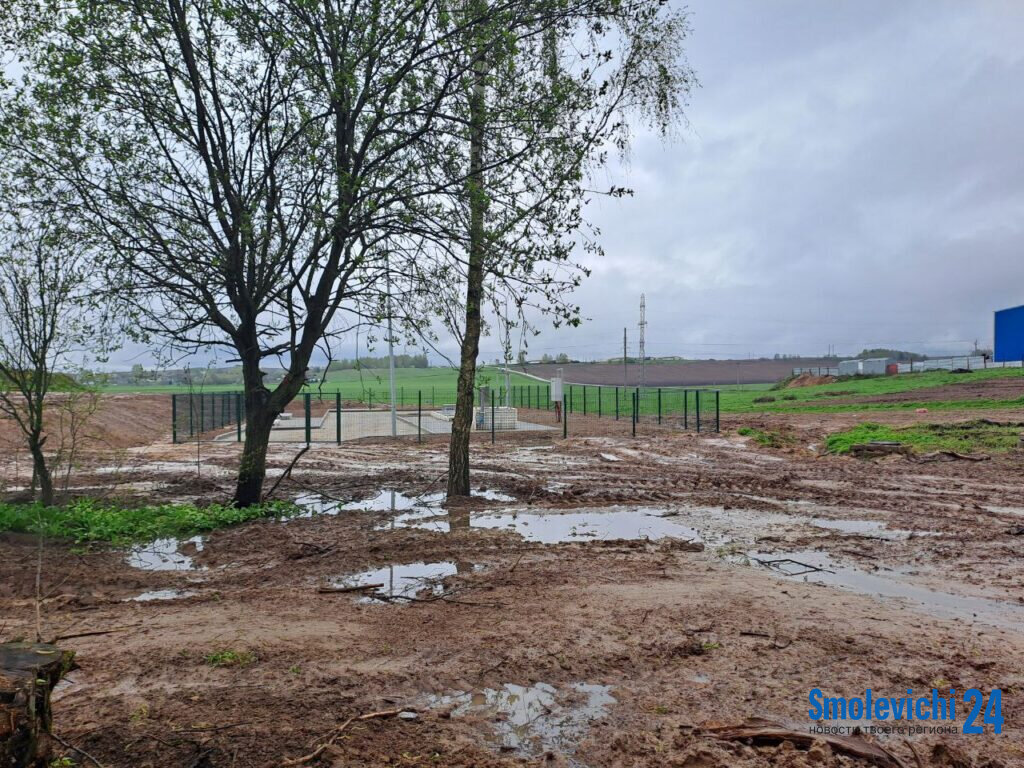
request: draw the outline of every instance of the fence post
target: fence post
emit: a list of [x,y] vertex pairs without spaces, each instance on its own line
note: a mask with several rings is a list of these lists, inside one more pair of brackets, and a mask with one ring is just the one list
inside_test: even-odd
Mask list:
[[615,390],[615,421],[619,420],[620,413],[619,396],[619,389],[616,385]]
[[602,386],[598,385],[597,390],[598,398],[597,396],[598,408],[598,416],[600,420],[602,413],[602,392],[601,387]]
[[336,439],[336,444],[341,445],[341,414],[342,406],[340,389],[335,394],[336,417],[335,415]]
[[696,430],[699,435],[701,428],[700,396],[700,391],[698,388],[695,392],[695,400],[696,422]]
[[177,444],[177,395],[172,392],[172,444]]
[[495,423],[495,399],[491,396],[491,441],[494,445],[496,437],[495,432],[496,428]]
[[422,390],[417,390],[417,428],[418,442],[422,442]]
[[584,416],[588,415],[587,414],[587,400],[586,396],[587,394],[587,390],[586,385],[582,385],[582,390],[583,406],[582,411]]
[[659,387],[657,391],[658,420],[658,424],[661,425],[662,423],[662,389]]
[[572,409],[574,401],[574,394],[573,385],[569,384],[569,398],[568,405],[570,410]]
[[720,390],[715,390],[715,433],[720,432]]
[[304,403],[305,441],[308,446],[311,442],[311,393],[305,393],[303,397]]
[[567,417],[568,413],[565,393],[563,390],[562,403],[562,416],[563,434],[563,438],[567,438],[567,425],[568,421]]
[[684,388],[683,411],[684,429],[688,430],[688,398],[689,390]]
[[243,397],[242,393],[235,393],[237,419],[236,424],[236,442],[242,442],[242,419]]
[[637,415],[639,394],[638,390],[631,394],[633,403],[632,412],[632,436],[635,437],[636,435]]

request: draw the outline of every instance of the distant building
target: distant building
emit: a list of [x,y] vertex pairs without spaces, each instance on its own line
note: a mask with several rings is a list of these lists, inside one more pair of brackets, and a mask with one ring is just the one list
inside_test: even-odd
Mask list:
[[888,365],[893,362],[891,358],[869,358],[867,359],[860,359],[841,361],[838,367],[840,376],[856,375],[875,376],[886,375]]
[[1024,360],[1024,305],[997,311],[994,316],[994,338],[995,342],[993,359],[998,362]]

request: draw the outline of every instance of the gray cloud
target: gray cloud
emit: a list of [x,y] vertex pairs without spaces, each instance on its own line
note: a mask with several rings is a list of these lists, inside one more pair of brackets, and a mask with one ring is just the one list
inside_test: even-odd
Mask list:
[[[894,3],[889,0],[697,0],[691,4],[693,32],[687,54],[702,83],[687,111],[689,126],[677,142],[665,144],[656,136],[640,132],[629,160],[612,168],[599,180],[632,186],[635,198],[595,201],[590,208],[606,251],[576,296],[590,322],[580,329],[546,330],[529,344],[530,357],[562,351],[587,359],[611,356],[621,349],[622,327],[628,326],[634,352],[640,293],[648,296],[648,352],[722,357],[781,352],[821,354],[830,343],[847,353],[865,346],[889,345],[934,352],[964,351],[974,339],[990,344],[993,309],[1024,302],[1024,2],[934,0]],[[500,348],[493,337],[482,344],[482,357],[493,360]],[[338,354],[351,355],[355,348],[345,344]],[[450,341],[440,348],[454,354]]]
[[822,353],[831,342],[844,352],[882,343],[933,351],[964,350],[966,341],[990,342],[993,309],[1024,302],[1024,101],[1019,84],[1024,81],[1024,5],[1015,3],[735,2],[703,0],[690,4],[694,30],[688,55],[704,86],[693,95],[684,141],[666,146],[653,136],[640,135],[629,162],[611,172],[637,191],[635,198],[593,205],[607,254],[577,296],[591,322],[576,331],[547,332],[531,342],[531,356],[564,349],[590,358],[611,355],[619,349],[624,325],[635,340],[640,292],[647,293],[650,353],[724,356],[784,352]]

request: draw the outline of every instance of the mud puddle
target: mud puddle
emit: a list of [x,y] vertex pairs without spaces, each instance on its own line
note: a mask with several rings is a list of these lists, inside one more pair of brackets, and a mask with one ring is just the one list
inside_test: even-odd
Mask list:
[[681,538],[696,541],[701,540],[700,532],[663,515],[661,510],[644,507],[610,507],[566,511],[538,512],[521,510],[505,513],[478,512],[461,514],[411,513],[400,515],[380,528],[407,527],[431,530],[447,533],[460,528],[496,529],[509,530],[518,534],[528,541],[549,544],[593,540]]
[[202,552],[204,544],[203,536],[195,536],[183,542],[175,538],[158,539],[147,544],[135,546],[130,549],[126,557],[126,561],[130,566],[147,571],[180,571],[197,569],[192,556],[183,551]]
[[426,594],[437,595],[444,591],[442,580],[461,572],[473,571],[473,565],[448,561],[427,563],[423,562],[391,565],[345,576],[332,582],[331,586],[337,588],[367,587],[366,591],[362,593],[361,602],[376,602],[392,598],[409,599]]
[[580,768],[584,765],[571,757],[587,734],[591,723],[606,716],[610,706],[615,703],[610,686],[582,683],[575,683],[560,689],[545,683],[536,683],[530,687],[506,683],[501,688],[428,697],[428,707],[450,710],[452,717],[476,717],[489,722],[493,730],[491,742],[496,750],[514,752],[520,756],[528,758],[552,752],[567,756],[569,765]]
[[995,626],[1017,630],[1024,629],[1024,605],[988,598],[963,596],[931,589],[910,583],[907,574],[898,570],[883,570],[871,572],[838,563],[827,554],[819,551],[794,551],[790,552],[748,552],[745,558],[753,564],[759,565],[784,578],[794,578],[835,587],[848,591],[890,599],[903,599],[925,609],[927,613],[939,617],[981,622]]
[[[306,510],[295,517],[309,518],[315,515],[336,515],[341,512],[358,511],[383,512],[400,512],[414,510],[438,510],[443,508],[446,497],[445,492],[435,492],[414,496],[392,489],[384,489],[371,497],[357,501],[345,502],[313,493],[301,495],[295,498],[295,503]],[[515,497],[490,489],[476,489],[471,491],[472,497],[491,501],[506,502],[515,501]]]
[[168,589],[144,592],[134,597],[125,599],[132,602],[140,602],[163,601],[179,599],[195,596],[198,593],[188,590]]
[[812,518],[808,521],[813,526],[848,534],[895,541],[900,540],[905,540],[918,535],[938,535],[934,532],[927,531],[921,532],[916,532],[900,529],[891,529],[882,521],[866,519],[846,519]]

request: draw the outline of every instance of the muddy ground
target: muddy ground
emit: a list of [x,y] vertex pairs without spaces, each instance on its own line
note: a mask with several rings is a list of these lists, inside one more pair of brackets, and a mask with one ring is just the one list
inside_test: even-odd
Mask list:
[[[871,764],[819,742],[754,745],[715,738],[713,726],[764,717],[807,735],[809,690],[818,686],[830,696],[897,695],[941,689],[1002,689],[1003,734],[881,736],[873,739],[904,766],[1024,766],[1024,536],[1011,533],[1024,523],[1020,453],[980,462],[917,462],[898,457],[870,462],[818,454],[825,433],[857,422],[854,414],[777,414],[726,418],[720,436],[647,429],[636,439],[604,423],[592,436],[525,435],[496,445],[474,444],[474,499],[448,508],[434,495],[441,488],[447,445],[442,441],[317,446],[303,457],[278,493],[308,505],[305,518],[250,523],[187,542],[161,542],[139,551],[80,551],[59,542],[46,543],[40,635],[76,651],[79,667],[54,696],[55,728],[79,766],[280,766],[297,759],[314,766],[722,766],[857,766]],[[109,455],[95,453],[76,486],[126,498],[220,500],[228,494],[238,449],[232,445],[171,446],[164,435]],[[36,635],[35,539],[9,534],[0,539],[0,640]],[[739,425],[780,430],[790,438],[780,450],[765,449],[734,432]],[[271,476],[279,476],[296,449],[273,448]],[[1024,420],[1024,412],[972,413],[942,417]],[[871,418],[904,423],[922,415],[881,413]],[[383,587],[353,592],[328,591],[369,584]]]

